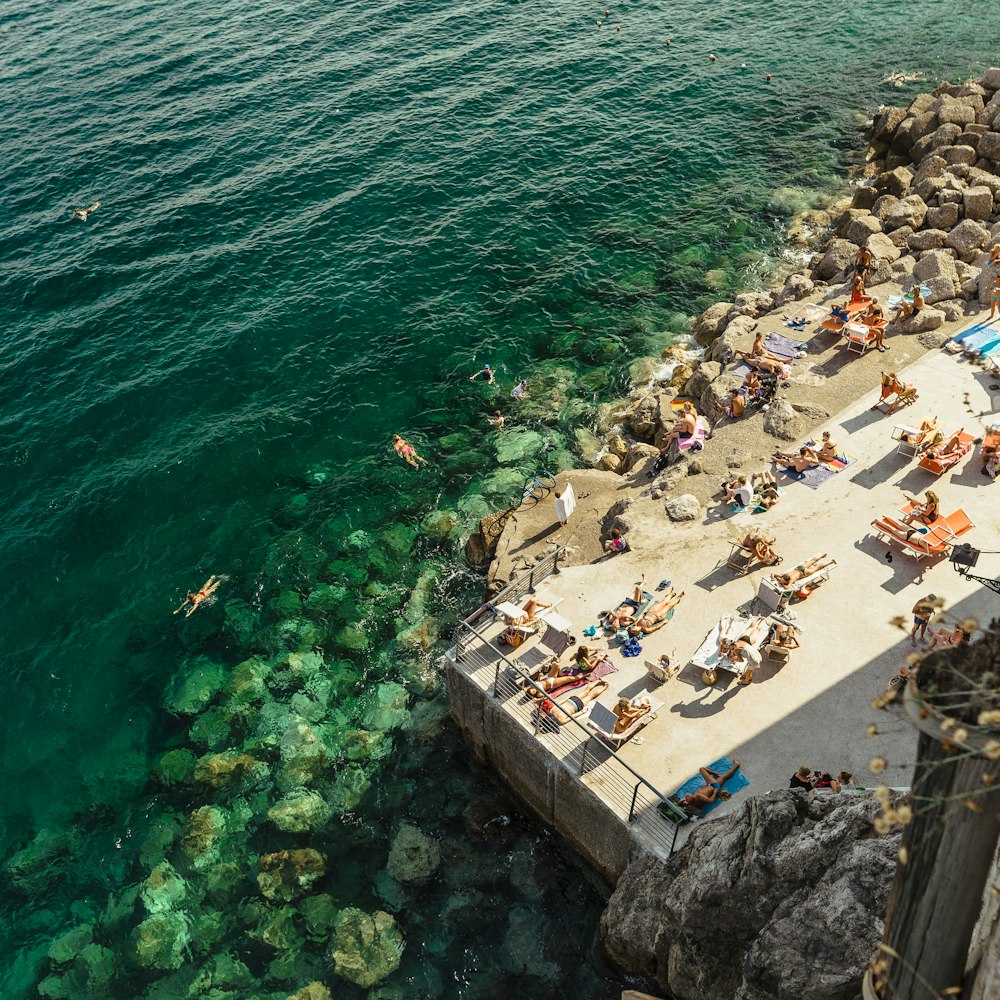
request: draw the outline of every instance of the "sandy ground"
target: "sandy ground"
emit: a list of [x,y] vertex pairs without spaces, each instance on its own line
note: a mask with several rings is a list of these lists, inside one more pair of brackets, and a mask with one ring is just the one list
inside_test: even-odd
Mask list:
[[[718,429],[699,456],[706,472],[683,477],[667,496],[692,492],[703,504],[702,518],[685,524],[670,523],[643,472],[624,477],[585,469],[566,474],[581,500],[568,526],[556,524],[551,499],[520,511],[507,527],[498,555],[503,567],[527,566],[554,544],[568,546],[568,564],[542,588],[561,600],[558,613],[573,623],[577,635],[629,592],[644,573],[650,590],[663,578],[686,595],[672,622],[644,642],[641,657],[625,659],[613,642],[612,658],[619,669],[602,701],[612,706],[618,695],[650,690],[667,705],[641,735],[622,749],[622,757],[662,792],[669,793],[704,765],[726,754],[737,754],[753,784],[713,814],[738,806],[741,796],[785,787],[799,763],[832,771],[851,770],[859,784],[908,786],[916,747],[916,733],[902,718],[869,707],[911,649],[908,632],[889,623],[897,615],[909,620],[913,602],[930,591],[946,597],[950,619],[972,615],[986,621],[1000,608],[996,595],[958,576],[946,559],[920,563],[872,537],[870,523],[875,516],[895,513],[904,502],[902,494],[936,488],[945,514],[961,507],[977,524],[966,539],[982,550],[1000,549],[1000,486],[981,474],[976,455],[938,479],[897,453],[892,427],[936,414],[946,432],[962,427],[978,436],[998,415],[999,393],[988,388],[995,381],[978,368],[940,350],[926,351],[913,336],[888,336],[889,353],[848,354],[830,333],[805,333],[807,355],[797,363],[787,398],[823,407],[834,416],[808,428],[802,441],[825,428],[856,461],[814,490],[778,474],[786,495],[773,511],[739,515],[709,499],[736,461],[745,472],[769,467],[776,440],[764,432],[760,413]],[[725,566],[731,542],[752,524],[775,536],[786,568],[822,551],[839,562],[829,581],[795,608],[803,645],[780,670],[766,660],[749,687],[738,686],[724,672],[711,688],[692,665],[661,687],[648,679],[642,662],[673,650],[685,665],[723,613],[752,607],[764,569],[740,577]],[[603,558],[597,539],[601,518],[617,499],[633,498],[631,553]],[[873,411],[881,373],[890,363],[921,392],[918,402],[890,417]],[[1000,556],[983,555],[979,573],[1000,576]],[[885,755],[890,767],[876,780],[866,765],[874,755]],[[780,317],[767,317],[761,325],[793,337]],[[790,316],[801,312],[802,303],[791,303],[780,312]],[[941,329],[950,333],[969,325],[972,317]],[[868,723],[878,724],[878,735],[865,739]],[[895,290],[879,286],[880,299]]]

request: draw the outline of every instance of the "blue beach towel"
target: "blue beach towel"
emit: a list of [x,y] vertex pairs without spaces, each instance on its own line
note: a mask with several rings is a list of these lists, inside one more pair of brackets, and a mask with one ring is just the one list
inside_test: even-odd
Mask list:
[[[684,795],[691,794],[706,784],[701,775],[697,774],[684,783],[671,797],[679,802]],[[732,795],[746,787],[751,783],[741,768],[721,787]],[[726,756],[709,765],[708,770],[721,774],[729,770],[733,765],[732,760]],[[691,815],[696,819],[708,814],[724,800],[718,799],[714,802],[702,807],[701,812]]]
[[836,471],[828,466],[822,464],[807,469],[800,473],[795,473],[790,470],[786,470],[790,476],[800,482],[812,489],[816,489],[836,474]]

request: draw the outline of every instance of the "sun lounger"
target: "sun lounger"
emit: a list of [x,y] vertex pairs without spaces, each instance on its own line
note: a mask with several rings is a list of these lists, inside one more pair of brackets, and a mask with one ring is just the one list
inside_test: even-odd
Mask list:
[[853,322],[845,325],[844,330],[848,351],[854,351],[862,355],[875,341],[875,331],[864,324]]
[[628,728],[620,733],[613,732],[618,718],[612,710],[596,702],[592,703],[590,711],[584,720],[586,726],[597,736],[612,747],[619,747],[637,734],[644,726],[657,717],[659,711],[665,704],[646,693],[642,694],[650,701],[650,710],[632,722]]
[[554,656],[559,657],[571,643],[572,638],[567,632],[559,630],[546,623],[545,631],[538,642],[517,655],[515,662],[530,672],[540,666]]
[[958,450],[952,453],[938,457],[927,454],[924,455],[919,463],[918,467],[939,476],[972,453],[974,438],[972,434],[966,433],[960,433],[958,441]]
[[788,587],[783,587],[769,576],[762,579],[758,586],[757,598],[767,607],[772,610],[776,610],[784,605],[794,593],[807,588],[813,588],[828,580],[832,570],[836,568],[836,562],[792,584]]
[[[690,663],[710,675],[722,670],[732,674],[739,680],[752,667],[746,662],[736,665],[727,657],[720,656],[719,651],[720,624],[727,627],[731,624],[738,624],[743,628],[749,627],[752,621],[751,616],[732,614],[726,616],[723,622],[715,625],[691,659]],[[764,640],[755,648],[759,650]]]
[[898,545],[900,549],[918,560],[929,557],[947,554],[949,548],[958,537],[970,530],[974,525],[962,511],[957,511],[952,516],[940,517],[929,527],[924,526],[917,528],[887,516],[873,520],[871,524],[875,531],[876,535]]

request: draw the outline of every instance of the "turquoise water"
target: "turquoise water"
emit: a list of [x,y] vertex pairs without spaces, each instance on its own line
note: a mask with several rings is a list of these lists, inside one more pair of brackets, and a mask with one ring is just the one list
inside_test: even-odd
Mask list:
[[[0,12],[0,90],[5,96],[0,257],[2,470],[0,640],[3,656],[0,996],[102,997],[284,997],[314,978],[327,978],[337,997],[613,996],[588,956],[603,898],[579,867],[472,762],[446,722],[438,658],[459,612],[478,603],[482,580],[460,566],[461,543],[479,516],[506,503],[532,468],[572,465],[578,429],[593,427],[599,403],[627,389],[630,361],[661,349],[712,298],[764,278],[780,256],[788,215],[836,189],[857,110],[906,98],[878,80],[898,69],[959,78],[988,66],[1000,11],[972,3],[892,2],[819,6],[786,0],[729,4],[618,5],[600,29],[604,5],[340,3],[7,2]],[[348,907],[392,912],[407,943],[399,969],[375,993],[329,973],[329,915]],[[264,900],[255,879],[260,854],[311,847],[326,855],[326,874],[285,906]],[[404,820],[436,840],[443,862],[429,883],[402,887],[384,874],[390,842]],[[134,890],[165,859],[182,877],[185,894],[156,928]],[[266,812],[301,787],[327,801],[331,816],[309,832],[279,831]],[[221,789],[191,776],[192,759],[226,751],[253,759]],[[192,859],[190,814],[207,804],[223,810],[215,857]],[[217,603],[186,619],[169,613],[212,573],[226,575]],[[94,943],[69,965],[45,957],[53,938],[84,923]],[[417,473],[391,455],[390,434],[403,432],[431,462]],[[465,380],[484,360],[500,367],[495,390]],[[532,398],[515,409],[506,391],[522,374],[532,378]],[[139,955],[135,942],[155,931],[168,937],[152,961]],[[496,405],[508,412],[508,431],[494,437],[484,420]],[[102,207],[84,224],[68,213],[98,199]]]

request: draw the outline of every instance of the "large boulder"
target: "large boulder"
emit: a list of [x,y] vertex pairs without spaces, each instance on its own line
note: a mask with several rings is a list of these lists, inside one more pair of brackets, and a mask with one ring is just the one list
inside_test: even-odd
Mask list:
[[902,108],[891,106],[880,106],[875,113],[871,128],[871,138],[877,142],[890,142],[898,126],[906,117],[906,111]]
[[187,948],[191,940],[191,924],[189,918],[181,912],[171,911],[151,915],[134,929],[131,937],[132,955],[136,965],[142,968],[164,971],[178,969],[183,964]]
[[910,236],[907,241],[908,248],[912,251],[925,251],[938,248],[943,245],[948,234],[944,230],[930,229],[925,229]]
[[883,233],[878,233],[869,238],[866,245],[876,261],[885,260],[892,262],[898,259],[901,253],[899,248],[890,236]]
[[679,522],[696,520],[700,514],[700,505],[697,497],[691,494],[683,494],[665,503],[665,512],[671,521]]
[[964,213],[966,220],[987,220],[993,211],[993,193],[987,186],[974,186],[965,190],[963,194]]
[[664,994],[683,1000],[719,997],[770,1000],[793,997],[814,1000],[850,1000],[860,994],[860,981],[883,930],[882,917],[894,875],[900,835],[873,836],[872,823],[881,808],[870,795],[803,795],[789,790],[751,798],[730,815],[696,826],[686,844],[666,864],[650,854],[637,855],[619,881],[601,920],[601,937],[614,963],[633,974],[655,978]]
[[[943,123],[935,131],[916,142],[911,151],[911,156],[914,162],[922,161],[931,151],[936,151],[951,146],[962,132],[962,126],[952,123]],[[974,120],[975,114],[968,110]]]
[[914,172],[912,168],[905,166],[900,166],[881,174],[875,181],[873,186],[878,194],[890,195],[898,198],[903,196],[911,185]]
[[896,332],[907,334],[919,333],[936,330],[945,322],[945,312],[930,306],[926,306],[915,316],[906,317],[893,327]]
[[403,823],[397,833],[390,849],[386,869],[389,875],[398,882],[414,885],[421,885],[429,881],[441,863],[441,852],[438,842],[427,836],[414,826]]
[[726,373],[713,380],[706,388],[700,397],[701,411],[713,416],[718,413],[715,407],[727,407],[731,398],[732,391],[742,385],[743,377],[730,373]]
[[331,952],[333,967],[336,974],[361,987],[368,988],[388,977],[398,968],[406,942],[393,917],[381,910],[369,915],[357,908],[348,908],[340,912],[336,922]]
[[828,244],[824,253],[815,270],[816,276],[824,280],[833,278],[850,268],[859,249],[858,244],[839,238],[835,238]]
[[949,165],[960,164],[973,164],[977,158],[977,150],[973,146],[961,144],[948,147],[939,151],[939,155],[943,155],[946,161]]
[[954,298],[960,291],[960,286],[949,278],[942,276],[927,278],[923,285],[929,290],[924,296],[926,304],[930,305]]
[[726,320],[733,303],[720,302],[712,305],[693,321],[693,331],[696,341],[703,346],[710,344],[725,328]]
[[860,246],[865,244],[872,235],[882,232],[882,226],[878,219],[867,212],[849,219],[842,229],[842,234],[847,240]]
[[650,459],[654,459],[658,457],[660,453],[660,449],[654,445],[640,442],[632,445],[623,463],[623,468],[624,472],[631,472],[637,469],[643,468]]
[[738,295],[729,311],[728,317],[730,322],[738,316],[748,316],[756,318],[769,311],[773,306],[773,294],[769,292],[745,292]]
[[891,193],[886,193],[879,197],[874,203],[871,209],[872,214],[882,223],[884,229],[888,232],[890,228],[885,225],[888,214],[899,204],[902,192],[898,195]]
[[602,541],[610,536],[611,531],[616,529],[624,535],[632,528],[634,519],[630,512],[632,500],[628,498],[624,498],[614,503],[602,519],[601,526],[601,535]]
[[695,399],[700,399],[705,390],[712,381],[720,375],[722,366],[718,362],[710,361],[703,361],[695,369],[683,388],[683,393]]
[[709,352],[709,360],[726,364],[734,358],[736,350],[749,350],[751,337],[758,324],[756,320],[742,316],[734,319],[713,343]]
[[913,274],[915,279],[922,281],[937,277],[945,277],[957,283],[958,279],[954,258],[946,249],[928,251],[913,267]]
[[946,246],[951,247],[962,261],[970,262],[978,256],[978,252],[988,241],[990,237],[989,230],[976,221],[967,218],[963,220],[955,227],[951,231],[946,239]]
[[812,293],[815,288],[814,282],[803,274],[793,272],[786,280],[782,288],[775,297],[774,306],[782,306],[789,302],[802,300]]
[[140,897],[148,912],[152,914],[164,912],[178,908],[185,898],[187,892],[185,882],[168,861],[164,860],[154,867],[147,878],[140,885]]
[[985,89],[995,91],[1000,89],[1000,67],[990,67],[983,75],[980,79],[981,84]]
[[268,819],[282,832],[304,833],[322,829],[330,820],[332,813],[331,808],[319,794],[300,788],[292,791],[286,796],[278,800],[267,812]]
[[778,400],[770,404],[764,418],[764,430],[769,434],[782,440],[790,441],[798,438],[800,423],[796,412],[788,401]]
[[904,226],[909,226],[916,230],[922,226],[927,212],[927,207],[923,200],[917,195],[909,195],[902,199],[887,212],[884,221],[884,228],[888,231]]
[[956,202],[928,208],[925,224],[931,229],[949,230],[957,224],[962,210]]
[[991,131],[984,134],[980,138],[976,148],[979,157],[993,161],[1000,161],[1000,133]]

